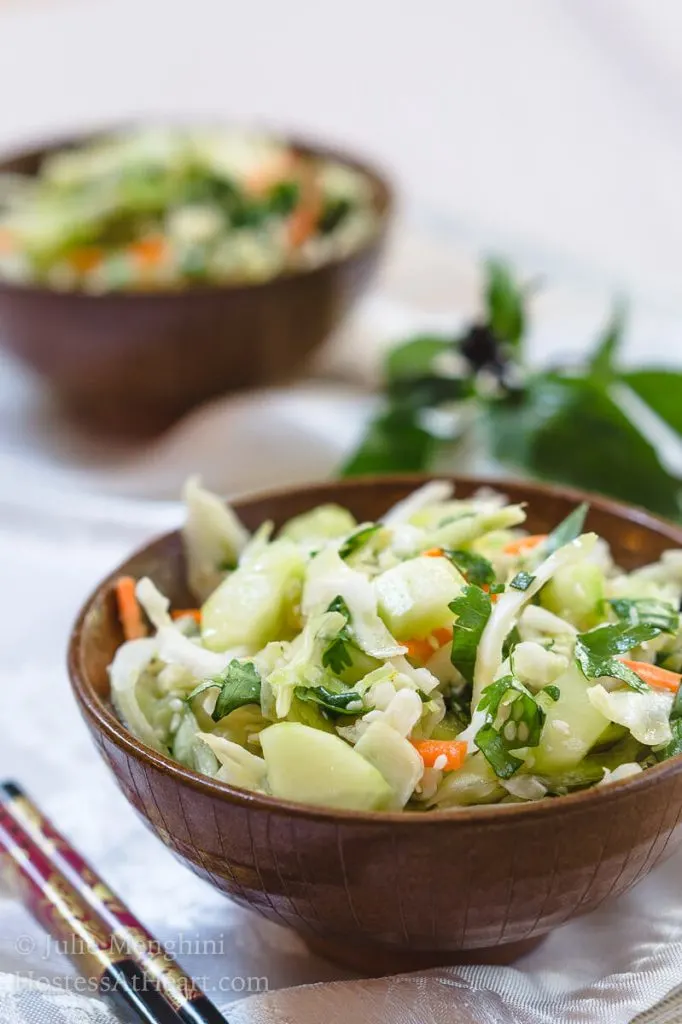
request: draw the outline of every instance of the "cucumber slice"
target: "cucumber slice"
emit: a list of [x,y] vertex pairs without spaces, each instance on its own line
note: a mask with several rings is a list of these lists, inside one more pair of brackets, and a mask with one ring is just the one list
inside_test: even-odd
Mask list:
[[558,569],[540,593],[540,602],[543,607],[573,624],[580,629],[589,629],[600,621],[600,610],[604,595],[604,578],[601,569],[593,563],[584,560]]
[[401,810],[410,798],[423,773],[423,762],[414,747],[394,729],[379,720],[371,723],[355,746],[355,752],[360,755],[377,769],[393,790],[393,799],[390,805],[391,809]]
[[378,611],[393,636],[405,639],[428,636],[436,629],[451,625],[455,616],[447,606],[460,592],[465,583],[464,578],[446,558],[428,558],[421,556],[401,563],[377,577],[374,583],[378,601]]
[[546,720],[543,727],[539,745],[531,751],[534,758],[532,769],[534,773],[555,774],[576,767],[602,735],[609,725],[609,720],[591,704],[587,697],[587,689],[591,685],[576,666],[572,666],[554,681],[561,694],[558,701],[546,705]]
[[202,610],[202,638],[205,646],[214,651],[222,651],[234,646],[243,646],[255,652],[268,642],[279,638],[286,624],[288,612],[299,599],[305,565],[300,549],[290,540],[280,539],[267,546],[255,561],[241,566],[227,577],[205,603]]
[[394,799],[393,791],[379,771],[339,737],[299,723],[281,721],[261,732],[261,743],[267,767],[267,777],[270,790],[274,796],[297,802],[355,810],[377,810],[390,808]]
[[357,526],[355,518],[347,509],[335,504],[325,504],[317,507],[309,512],[301,514],[287,521],[281,529],[279,536],[288,538],[298,543],[313,543],[345,536]]

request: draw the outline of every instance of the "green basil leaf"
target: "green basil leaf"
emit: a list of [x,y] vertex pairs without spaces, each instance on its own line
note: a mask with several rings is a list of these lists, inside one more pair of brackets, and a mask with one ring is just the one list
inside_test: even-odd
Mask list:
[[679,398],[682,393],[682,372],[662,369],[640,369],[621,375],[620,379],[625,383],[665,422],[680,435],[682,435],[682,403]]
[[516,283],[508,267],[502,262],[495,260],[489,260],[486,265],[486,281],[485,296],[488,324],[498,339],[516,347],[522,338],[525,327],[524,295],[522,290]]
[[626,323],[626,307],[624,302],[619,302],[614,309],[611,318],[597,344],[588,364],[591,375],[606,380],[613,377],[615,373],[615,361],[622,342],[622,338]]
[[675,633],[679,629],[680,621],[679,613],[669,602],[653,599],[634,599],[618,598],[607,601],[617,616],[631,624],[639,624],[643,623],[655,626],[662,632]]
[[241,662],[234,660],[227,667],[222,675],[215,678],[221,688],[212,716],[213,720],[217,722],[224,717],[243,705],[260,702],[261,678],[253,662]]
[[622,623],[613,625],[601,625],[587,632],[577,635],[575,647],[575,657],[586,678],[590,680],[605,677],[617,678],[633,689],[642,692],[648,691],[649,687],[636,673],[621,662],[617,656],[627,653],[634,647],[659,635],[661,631],[658,627],[645,623],[635,624]]
[[337,715],[356,715],[367,710],[363,705],[361,696],[353,689],[343,688],[341,684],[336,684],[334,680],[330,680],[327,684],[314,687],[296,686],[293,693],[301,700],[318,704],[330,713]]
[[443,553],[460,572],[464,575],[468,582],[481,587],[495,583],[495,573],[491,562],[478,554],[461,550],[450,550],[444,549]]
[[376,523],[363,527],[350,535],[344,542],[339,549],[339,558],[346,559],[360,548],[364,546],[367,542],[377,531],[381,529],[381,524]]
[[535,577],[527,572],[521,571],[512,579],[509,585],[510,587],[520,591],[524,591],[528,589],[535,580]]
[[454,351],[452,342],[437,336],[424,335],[415,337],[391,349],[385,360],[385,376],[389,381],[399,378],[410,378],[427,376],[433,372],[434,362],[438,357]]
[[664,468],[654,448],[597,382],[584,378],[566,378],[552,373],[534,376],[522,397],[489,403],[486,423],[487,439],[491,454],[501,463],[543,478],[607,494],[623,500],[643,505],[664,516],[677,519],[680,514],[680,481]]
[[437,446],[437,439],[420,425],[417,413],[413,409],[389,408],[371,423],[363,440],[358,448],[341,469],[341,477],[352,477],[370,474],[416,472],[428,469]]
[[451,661],[467,682],[472,683],[478,646],[485,626],[490,616],[492,607],[490,595],[477,586],[470,584],[463,589],[462,593],[450,603],[449,608],[458,617],[453,626],[453,637],[451,653]]

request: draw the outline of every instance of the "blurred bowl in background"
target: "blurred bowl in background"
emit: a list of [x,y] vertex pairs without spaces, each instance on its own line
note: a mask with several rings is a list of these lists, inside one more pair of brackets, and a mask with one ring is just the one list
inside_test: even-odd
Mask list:
[[[232,390],[280,383],[294,376],[308,357],[336,327],[369,284],[383,248],[392,209],[392,192],[385,178],[369,166],[345,152],[284,137],[302,155],[336,161],[365,175],[371,187],[378,226],[371,236],[350,253],[315,266],[256,283],[195,286],[182,291],[149,290],[95,294],[0,281],[0,343],[47,382],[66,409],[89,427],[116,434],[148,435],[160,432],[197,404]],[[44,158],[60,150],[81,144],[99,133],[63,138],[1,160],[0,171],[36,175]]]

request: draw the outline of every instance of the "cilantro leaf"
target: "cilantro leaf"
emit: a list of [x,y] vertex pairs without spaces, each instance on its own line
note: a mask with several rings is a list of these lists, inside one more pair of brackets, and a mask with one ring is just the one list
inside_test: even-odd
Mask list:
[[381,524],[376,523],[365,526],[352,533],[344,542],[339,549],[339,557],[345,560],[360,548],[364,546],[367,542],[377,531],[381,529]]
[[538,746],[546,716],[544,711],[531,693],[521,682],[510,675],[496,681],[484,689],[477,710],[486,711],[486,723],[476,734],[474,741],[491,765],[498,777],[509,778],[524,762],[509,752],[527,746]]
[[188,700],[212,686],[220,686],[220,691],[212,715],[213,720],[217,722],[224,717],[243,705],[260,702],[261,678],[253,662],[242,662],[232,660],[221,675],[202,683],[193,691]]
[[348,648],[354,642],[350,629],[351,614],[345,601],[341,596],[337,595],[328,607],[327,612],[338,612],[346,618],[345,624],[326,646],[321,659],[323,667],[328,669],[336,675],[340,675],[345,669],[352,666],[352,656]]
[[675,633],[678,629],[680,624],[680,615],[670,603],[655,599],[634,599],[618,598],[607,601],[620,619],[632,624],[644,623],[655,626],[663,632]]
[[501,735],[490,723],[481,727],[477,733],[474,742],[493,769],[498,778],[508,779],[523,765],[524,761],[510,753]]
[[543,546],[543,553],[548,556],[560,548],[576,539],[581,535],[589,508],[588,504],[583,502],[574,509],[549,535]]
[[524,591],[528,589],[535,580],[534,576],[522,570],[521,572],[517,573],[510,583],[510,587],[520,591]]
[[484,629],[490,616],[492,607],[490,595],[474,584],[468,584],[456,598],[450,603],[449,608],[458,617],[453,626],[453,637],[451,653],[451,662],[468,683],[473,682],[473,678],[478,646]]
[[559,700],[561,693],[559,688],[555,685],[550,684],[542,688],[541,692],[545,693],[555,702]]
[[314,687],[297,686],[294,690],[295,696],[304,701],[316,703],[330,713],[338,715],[355,715],[366,710],[363,706],[362,699],[359,693],[351,688],[346,688],[336,680],[330,679],[326,684]]
[[469,724],[471,720],[471,710],[472,686],[469,683],[457,691],[452,690],[449,694],[445,696],[445,705],[447,710],[457,721],[460,726],[460,731],[463,731]]
[[474,553],[462,550],[450,550],[444,549],[443,553],[460,572],[464,575],[468,582],[481,587],[495,583],[495,574],[492,564],[484,557]]
[[648,623],[630,624],[625,622],[613,625],[601,625],[587,632],[577,635],[575,647],[575,657],[585,676],[588,680],[610,677],[617,678],[633,689],[645,693],[649,688],[637,674],[621,662],[618,656],[629,652],[632,648],[661,634],[661,629]]

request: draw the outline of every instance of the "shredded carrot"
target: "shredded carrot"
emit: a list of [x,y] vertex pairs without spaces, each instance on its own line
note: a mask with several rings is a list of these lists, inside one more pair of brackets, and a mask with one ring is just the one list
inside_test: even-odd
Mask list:
[[171,615],[172,619],[175,620],[185,617],[191,617],[199,624],[201,624],[201,610],[197,608],[192,608],[188,609],[184,609],[172,610]]
[[17,240],[13,232],[8,228],[4,227],[0,227],[0,253],[6,254],[13,252],[17,246]]
[[437,642],[439,647],[443,647],[452,640],[453,634],[452,628],[442,627],[444,628],[438,628],[433,631],[433,636]]
[[503,549],[504,554],[515,555],[522,554],[533,549],[546,540],[547,534],[540,534],[538,535],[531,535],[516,539],[508,543]]
[[407,648],[407,656],[423,664],[433,655],[434,651],[433,647],[427,638],[423,639],[413,638],[415,639],[404,640],[400,642]]
[[131,244],[128,249],[129,254],[134,257],[141,267],[149,269],[156,267],[163,262],[168,250],[168,244],[164,236],[160,235],[156,235],[141,239]]
[[294,210],[289,219],[287,227],[287,233],[289,244],[294,248],[298,248],[314,233],[319,214],[319,209],[317,205],[309,205],[302,203]]
[[115,583],[115,591],[119,617],[123,630],[125,640],[137,639],[146,636],[146,630],[144,625],[140,608],[135,592],[136,582],[131,576],[121,576]]
[[67,254],[66,258],[73,268],[80,273],[86,273],[94,269],[101,264],[103,257],[103,251],[100,247],[94,246],[82,246],[73,250]]
[[632,670],[645,682],[654,688],[667,690],[675,693],[678,691],[682,677],[680,674],[665,669],[648,663],[621,658],[622,663]]
[[443,549],[435,547],[427,550],[422,553],[424,557],[443,557],[444,553]]
[[467,754],[467,743],[460,740],[414,740],[410,741],[420,755],[426,767],[433,768],[439,758],[445,757],[445,763],[439,762],[439,767],[442,763],[443,770],[452,771],[460,768]]

